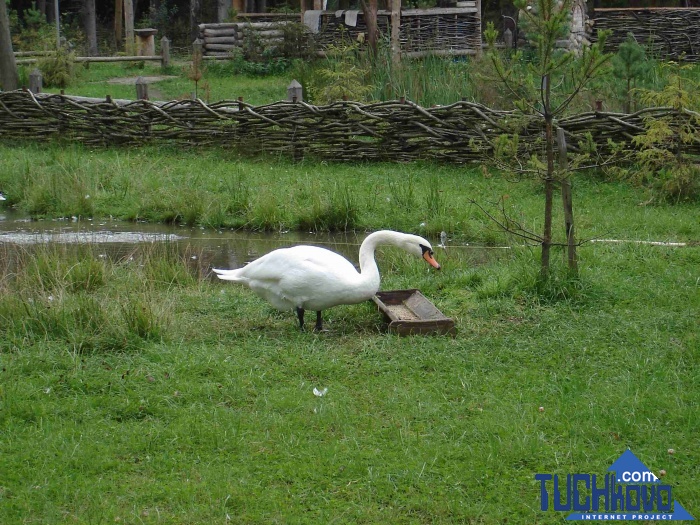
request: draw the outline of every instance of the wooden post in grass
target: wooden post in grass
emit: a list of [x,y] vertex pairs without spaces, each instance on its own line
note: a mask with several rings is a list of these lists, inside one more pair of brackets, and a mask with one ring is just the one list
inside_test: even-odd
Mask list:
[[29,75],[29,89],[31,92],[36,94],[41,93],[43,85],[43,78],[41,73],[39,69],[35,68]]
[[575,238],[571,180],[568,173],[568,165],[566,140],[563,128],[559,127],[557,130],[557,139],[559,150],[559,162],[561,173],[561,191],[563,208],[564,214],[565,230],[567,242],[567,259],[569,271],[577,272],[577,259]]
[[302,86],[298,81],[294,79],[287,88],[287,101],[294,102],[303,102],[303,90]]
[[135,52],[134,14],[133,4],[133,0],[124,0],[124,9],[125,41],[125,49],[127,56],[134,56]]
[[145,79],[140,75],[135,82],[136,90],[136,98],[139,100],[149,100],[148,91],[148,85]]
[[392,61],[394,65],[398,65],[400,61],[401,57],[400,35],[401,13],[401,0],[391,0],[391,45]]
[[170,42],[168,38],[164,36],[161,40],[161,68],[168,68],[170,65]]
[[510,50],[513,49],[514,37],[513,32],[508,28],[503,32],[505,46],[506,50]]

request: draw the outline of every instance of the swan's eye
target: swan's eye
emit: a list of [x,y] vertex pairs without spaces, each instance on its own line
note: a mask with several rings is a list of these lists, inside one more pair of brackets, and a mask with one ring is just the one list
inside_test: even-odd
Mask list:
[[430,256],[433,256],[433,251],[429,248],[421,244],[422,245],[419,245],[422,251],[423,255],[427,252],[428,252]]

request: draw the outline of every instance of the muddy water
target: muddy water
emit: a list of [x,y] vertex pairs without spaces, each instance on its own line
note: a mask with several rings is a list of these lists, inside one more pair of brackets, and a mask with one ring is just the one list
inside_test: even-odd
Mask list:
[[[15,250],[28,249],[47,244],[62,245],[69,249],[74,246],[88,245],[99,254],[116,260],[127,257],[156,243],[162,243],[174,248],[192,261],[204,274],[210,274],[212,268],[237,268],[275,249],[300,244],[310,244],[325,247],[341,254],[357,265],[359,247],[366,234],[362,232],[357,233],[321,234],[293,232],[269,233],[210,229],[172,225],[103,220],[75,220],[71,219],[35,221],[20,213],[0,205],[0,253]],[[463,245],[450,245],[456,249],[466,250],[471,265],[480,265],[498,256],[502,249]],[[439,240],[434,240],[439,259],[443,262],[450,256],[437,247]]]
[[315,244],[339,252],[356,263],[360,243],[365,234],[319,234],[294,232],[272,233],[262,233],[207,229],[169,225],[102,220],[32,220],[18,212],[0,207],[0,244],[5,249],[28,248],[49,243],[61,244],[68,246],[90,245],[101,254],[116,259],[121,258],[155,243],[167,243],[189,257],[199,260],[199,267],[237,268],[274,249],[299,244]]

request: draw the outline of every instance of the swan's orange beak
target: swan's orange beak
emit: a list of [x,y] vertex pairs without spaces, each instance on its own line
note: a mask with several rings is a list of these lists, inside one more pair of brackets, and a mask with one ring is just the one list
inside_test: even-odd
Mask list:
[[423,258],[432,266],[439,271],[441,267],[440,265],[435,259],[433,256],[432,251],[428,250],[425,250],[423,254]]

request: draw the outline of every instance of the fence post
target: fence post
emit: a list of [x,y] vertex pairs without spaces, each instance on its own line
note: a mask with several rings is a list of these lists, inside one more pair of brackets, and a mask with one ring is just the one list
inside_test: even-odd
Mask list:
[[295,102],[299,102],[303,101],[303,89],[300,83],[294,78],[287,88],[287,101]]
[[165,35],[161,40],[161,68],[168,68],[170,65],[170,41]]
[[203,53],[203,40],[196,38],[193,43],[193,62],[200,64],[202,59]]
[[401,20],[401,0],[391,0],[391,15],[390,19],[391,31],[391,43],[392,63],[395,65],[399,65],[401,58],[400,30]]
[[513,36],[513,32],[508,28],[503,32],[504,38],[505,47],[508,51],[514,47],[513,44],[514,40]]
[[36,67],[29,75],[29,89],[31,92],[36,94],[41,93],[43,85],[43,78],[41,72]]
[[136,90],[136,98],[139,100],[148,100],[149,96],[148,95],[148,85],[145,79],[140,75],[135,82]]

